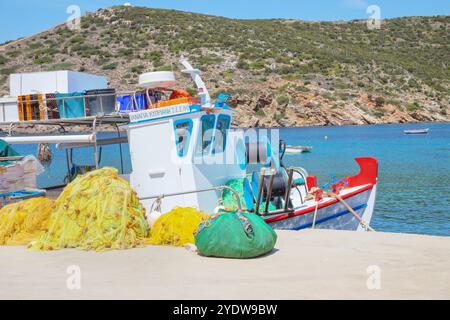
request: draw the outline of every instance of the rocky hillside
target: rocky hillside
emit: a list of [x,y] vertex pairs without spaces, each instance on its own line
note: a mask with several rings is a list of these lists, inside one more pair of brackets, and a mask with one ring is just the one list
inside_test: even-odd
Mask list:
[[[76,70],[108,75],[112,86],[121,91],[133,90],[140,72],[156,70],[169,70],[178,67],[177,61],[181,55],[188,56],[193,63],[204,71],[204,77],[215,96],[222,91],[232,94],[232,102],[240,111],[236,124],[243,126],[290,126],[389,123],[423,121],[450,121],[450,16],[402,18],[383,21],[381,30],[368,30],[365,21],[335,22],[309,22],[290,20],[237,20],[183,12],[133,7],[113,7],[88,14],[82,18],[81,31],[70,31],[64,24],[28,38],[0,45],[0,94],[8,94],[8,74],[15,72],[58,70]],[[193,89],[185,77],[179,76]]]

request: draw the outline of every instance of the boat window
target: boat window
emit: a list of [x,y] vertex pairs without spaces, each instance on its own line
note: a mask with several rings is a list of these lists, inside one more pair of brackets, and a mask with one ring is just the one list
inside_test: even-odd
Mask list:
[[189,145],[191,137],[193,126],[193,121],[190,119],[186,119],[174,122],[175,136],[176,142],[177,152],[180,157],[185,157],[187,154],[189,150]]
[[215,115],[206,115],[201,117],[201,120],[199,133],[200,133],[197,145],[197,154],[209,154],[213,138],[215,121]]
[[231,117],[227,115],[220,115],[218,118],[216,129],[215,140],[214,152],[217,153],[221,153],[225,151],[226,147],[228,131],[230,129],[231,121]]

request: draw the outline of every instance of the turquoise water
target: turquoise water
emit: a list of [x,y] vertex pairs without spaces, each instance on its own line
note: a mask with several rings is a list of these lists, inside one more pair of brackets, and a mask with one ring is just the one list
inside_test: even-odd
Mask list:
[[[280,136],[289,144],[315,146],[312,153],[285,157],[285,165],[299,165],[306,168],[310,174],[318,176],[321,184],[331,181],[331,176],[341,177],[356,174],[360,168],[352,159],[359,156],[375,156],[380,162],[380,171],[377,202],[372,225],[378,231],[397,232],[450,236],[450,123],[444,124],[354,126],[315,128],[283,129]],[[403,134],[404,129],[430,128],[430,134],[425,136],[409,136]],[[323,137],[328,136],[328,141]]]
[[[360,156],[374,156],[380,161],[380,174],[377,204],[372,224],[374,228],[380,231],[413,233],[450,236],[450,124],[399,125],[357,126],[281,129],[281,136],[288,144],[314,146],[313,153],[285,157],[285,164],[305,167],[310,174],[318,176],[320,185],[328,182],[332,176],[342,177],[356,174],[359,169],[353,158]],[[64,152],[55,152],[55,158],[50,168],[38,179],[40,187],[62,184],[67,171]],[[103,149],[102,165],[120,167],[119,146],[108,146]],[[74,161],[78,164],[93,165],[92,149],[74,151]],[[403,134],[404,129],[431,128],[430,134],[426,136],[408,136]],[[23,154],[36,153],[37,146],[18,146],[16,149]],[[124,145],[125,172],[129,173],[131,169],[128,146]],[[328,135],[328,140],[323,139]]]

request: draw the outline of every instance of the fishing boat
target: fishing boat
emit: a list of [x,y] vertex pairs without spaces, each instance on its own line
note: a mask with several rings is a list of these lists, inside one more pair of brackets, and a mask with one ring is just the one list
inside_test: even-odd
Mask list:
[[[266,134],[252,130],[231,129],[231,123],[236,111],[227,104],[229,96],[223,93],[213,102],[199,70],[192,67],[187,59],[182,58],[180,62],[183,67],[182,72],[190,76],[198,91],[196,98],[187,95],[185,91],[171,89],[176,83],[174,73],[148,73],[141,76],[139,84],[148,100],[145,108],[129,108],[125,111],[118,108],[114,113],[73,119],[57,119],[28,121],[27,125],[42,125],[63,127],[67,133],[76,126],[90,128],[92,132],[80,134],[69,134],[16,136],[13,129],[22,123],[11,123],[9,135],[2,139],[11,144],[54,143],[59,150],[65,150],[67,155],[79,148],[93,148],[93,169],[101,167],[100,148],[105,145],[116,144],[120,146],[118,156],[122,157],[124,143],[128,144],[131,160],[132,170],[130,174],[125,173],[122,165],[121,169],[122,177],[128,180],[150,215],[163,213],[180,206],[197,208],[204,212],[215,213],[225,208],[222,201],[224,192],[231,193],[235,199],[236,209],[256,213],[275,229],[298,230],[310,228],[363,231],[371,229],[369,225],[373,215],[377,190],[378,164],[376,158],[364,157],[356,159],[361,171],[355,176],[344,177],[334,182],[330,191],[319,188],[316,177],[300,166],[285,166],[283,162],[284,153],[282,144],[276,133]],[[104,124],[117,129],[117,138],[100,139],[98,133]],[[70,172],[70,156],[66,156]]]
[[428,129],[416,129],[414,130],[406,130],[405,129],[404,134],[409,135],[426,135],[428,134],[430,130]]
[[313,149],[313,147],[307,146],[286,146],[285,154],[292,155],[306,153],[311,153]]

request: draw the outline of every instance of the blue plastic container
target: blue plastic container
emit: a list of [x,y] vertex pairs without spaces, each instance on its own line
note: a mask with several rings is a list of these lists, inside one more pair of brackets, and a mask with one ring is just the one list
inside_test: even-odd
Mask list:
[[132,95],[128,95],[122,96],[117,97],[117,101],[119,102],[119,112],[125,112],[125,113],[133,111],[146,110],[148,105],[147,98],[145,94],[140,93],[136,93],[135,96],[136,100],[135,102]]

